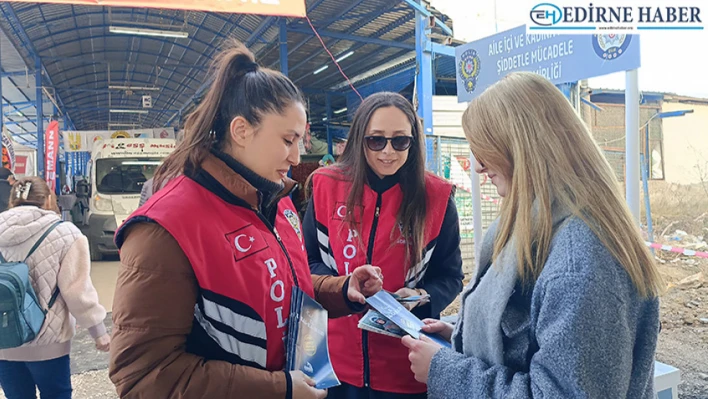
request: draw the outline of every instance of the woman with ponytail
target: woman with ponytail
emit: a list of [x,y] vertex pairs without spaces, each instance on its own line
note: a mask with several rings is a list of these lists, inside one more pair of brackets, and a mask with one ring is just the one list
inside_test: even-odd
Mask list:
[[313,388],[313,382],[300,372],[284,372],[286,339],[291,290],[298,287],[321,303],[333,318],[363,310],[364,297],[381,289],[380,270],[370,266],[348,277],[310,276],[298,215],[288,195],[296,185],[287,176],[288,170],[299,163],[298,141],[305,134],[306,122],[303,96],[296,86],[282,73],[257,66],[252,54],[239,43],[232,43],[215,59],[213,84],[204,99],[186,121],[184,138],[156,172],[154,187],[161,188],[121,226],[115,237],[122,254],[113,310],[114,332],[109,375],[122,398],[324,398],[327,392]]

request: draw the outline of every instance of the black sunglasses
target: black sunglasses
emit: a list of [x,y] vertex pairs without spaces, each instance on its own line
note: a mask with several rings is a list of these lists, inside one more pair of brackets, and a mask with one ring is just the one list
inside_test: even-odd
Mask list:
[[398,136],[390,138],[382,136],[366,136],[364,137],[367,148],[372,151],[382,151],[387,145],[388,141],[390,141],[393,149],[397,151],[404,151],[410,148],[413,142],[413,136]]

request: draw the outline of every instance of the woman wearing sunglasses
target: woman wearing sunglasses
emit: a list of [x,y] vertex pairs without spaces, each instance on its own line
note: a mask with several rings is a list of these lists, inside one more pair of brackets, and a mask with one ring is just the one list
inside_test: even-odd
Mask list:
[[[394,93],[377,93],[364,100],[356,112],[345,149],[337,164],[317,171],[312,177],[312,199],[308,205],[303,227],[311,271],[316,275],[350,275],[356,268],[366,265],[376,265],[382,268],[384,289],[403,297],[419,296],[425,299],[408,306],[420,318],[438,318],[441,311],[450,304],[462,288],[459,224],[454,199],[454,186],[424,170],[424,137],[412,105],[403,97]],[[330,352],[336,373],[343,384],[329,391],[329,398],[426,398],[426,385],[416,382],[408,366],[407,351],[398,339],[366,332],[357,327],[361,314],[337,320],[330,320],[329,329]]]

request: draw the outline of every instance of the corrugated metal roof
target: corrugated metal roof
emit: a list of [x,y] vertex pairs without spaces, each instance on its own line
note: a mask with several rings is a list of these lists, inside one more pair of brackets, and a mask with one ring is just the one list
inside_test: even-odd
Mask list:
[[[178,119],[174,117],[180,109],[189,110],[195,96],[208,78],[208,64],[225,38],[234,37],[247,44],[262,65],[279,68],[279,17],[136,8],[112,8],[89,6],[0,2],[0,28],[10,40],[2,46],[2,71],[16,71],[35,64],[31,46],[36,50],[47,73],[43,85],[54,90],[77,129],[106,129],[108,123],[135,123],[143,127],[159,127]],[[406,55],[414,59],[415,12],[406,2],[386,0],[307,0],[308,15],[335,57],[354,50],[354,55],[342,61],[341,65],[347,75],[352,78]],[[288,19],[289,75],[297,85],[311,93],[328,91],[345,81],[304,19]],[[109,26],[152,24],[165,26],[165,30],[182,30],[185,21],[189,39],[122,35],[109,32]],[[140,108],[143,94],[151,94],[153,107],[148,114],[110,114],[109,109]],[[26,100],[12,92],[6,77],[3,81],[3,97],[10,102],[33,101],[34,87],[26,89]],[[324,95],[310,95],[310,108],[324,107]],[[154,87],[158,90],[109,90],[109,86]],[[432,38],[439,41],[446,36],[436,27]],[[345,97],[333,98],[333,107],[346,104]],[[325,65],[331,66],[317,76],[312,72]],[[434,11],[451,28],[451,19]],[[390,43],[371,43],[364,39],[380,39]],[[34,85],[34,75],[30,72],[30,82]],[[22,133],[21,129],[11,128],[13,132]],[[26,130],[31,131],[32,122]]]

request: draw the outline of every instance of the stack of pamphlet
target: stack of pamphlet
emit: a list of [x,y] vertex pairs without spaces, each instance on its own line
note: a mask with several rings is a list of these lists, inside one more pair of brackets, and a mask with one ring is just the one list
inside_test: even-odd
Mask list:
[[286,351],[286,371],[299,370],[313,379],[316,383],[316,388],[325,389],[341,385],[333,369],[328,349],[327,338],[328,314],[326,310],[312,298],[297,287],[293,287],[290,314],[288,322],[288,331]]

